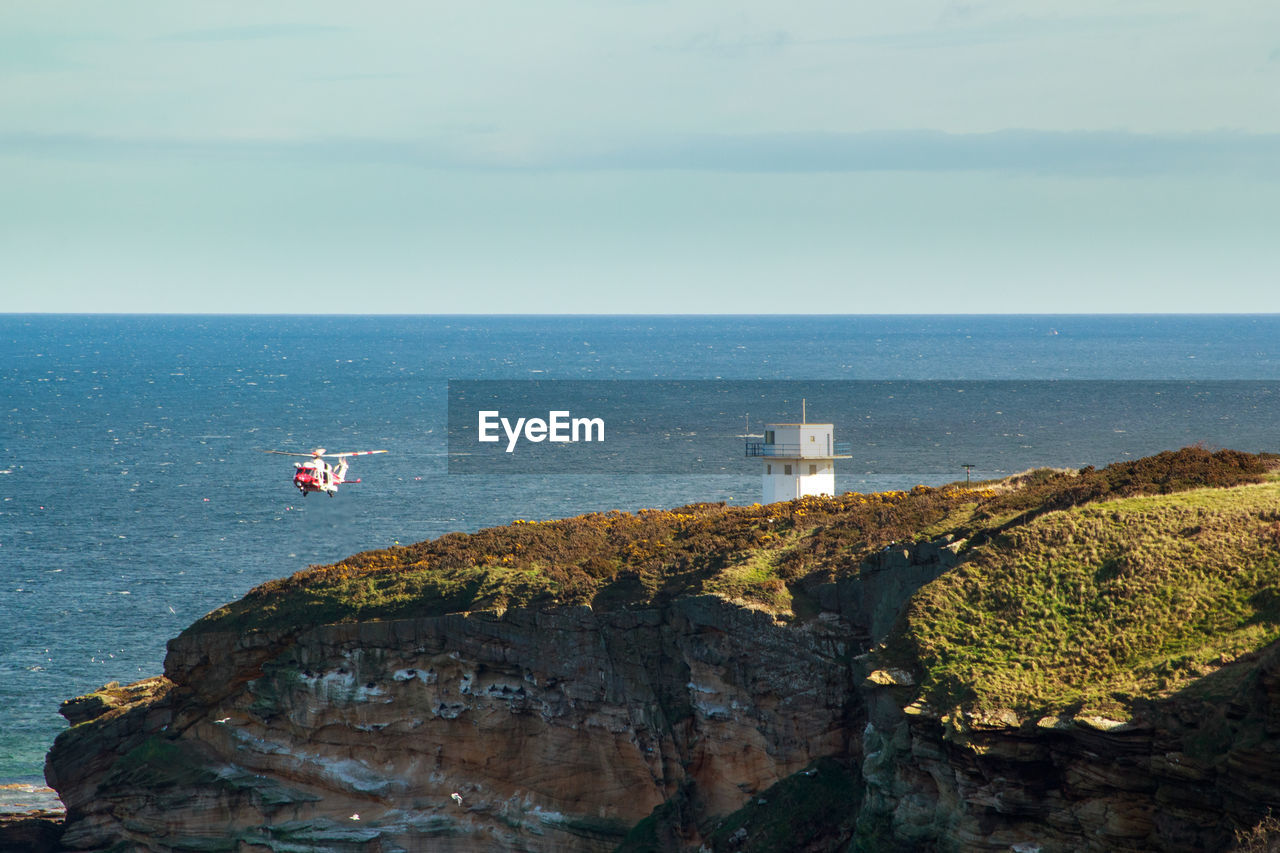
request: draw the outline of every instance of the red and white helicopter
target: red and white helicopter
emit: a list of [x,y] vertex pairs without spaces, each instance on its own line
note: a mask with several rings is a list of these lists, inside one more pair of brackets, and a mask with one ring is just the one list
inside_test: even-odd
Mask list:
[[[305,497],[312,492],[326,492],[331,498],[335,495],[339,485],[347,483],[360,483],[359,479],[347,480],[346,476],[349,466],[348,457],[386,453],[388,450],[376,450],[338,453],[327,453],[325,448],[315,448],[309,453],[299,453],[271,450],[262,452],[283,455],[308,457],[308,461],[303,463],[295,463],[294,485]],[[331,465],[325,461],[326,457],[338,459],[337,465]]]

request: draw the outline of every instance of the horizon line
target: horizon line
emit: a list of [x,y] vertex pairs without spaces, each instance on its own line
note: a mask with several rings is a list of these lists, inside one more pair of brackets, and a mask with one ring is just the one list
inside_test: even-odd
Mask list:
[[533,318],[576,317],[581,318],[649,317],[682,318],[746,317],[753,318],[787,317],[804,318],[869,317],[1198,317],[1280,317],[1280,311],[1249,312],[1241,311],[1086,312],[982,311],[958,312],[827,312],[821,313],[787,312],[754,313],[746,312],[442,312],[438,313],[398,312],[293,312],[175,311],[38,311],[0,311],[0,317],[46,316],[50,317],[363,317],[440,318],[462,317]]

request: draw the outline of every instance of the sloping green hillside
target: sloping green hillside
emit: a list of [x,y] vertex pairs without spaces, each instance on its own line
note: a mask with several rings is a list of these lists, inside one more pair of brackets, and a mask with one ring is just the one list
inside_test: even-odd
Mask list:
[[1199,489],[1171,495],[1117,499],[1049,513],[995,535],[963,564],[922,589],[913,600],[888,653],[902,664],[920,668],[924,697],[935,707],[1011,708],[1024,713],[1090,712],[1122,715],[1134,697],[1171,692],[1238,655],[1280,638],[1280,484],[1264,484],[1225,489]]

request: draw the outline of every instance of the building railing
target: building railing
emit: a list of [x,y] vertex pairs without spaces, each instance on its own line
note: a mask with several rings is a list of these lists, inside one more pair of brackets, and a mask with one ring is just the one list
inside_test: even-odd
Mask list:
[[833,442],[831,453],[822,452],[822,448],[817,447],[816,443],[807,445],[799,444],[782,444],[766,443],[762,441],[745,441],[745,457],[819,458],[828,458],[832,456],[848,456],[851,452],[851,443],[847,441],[839,441]]

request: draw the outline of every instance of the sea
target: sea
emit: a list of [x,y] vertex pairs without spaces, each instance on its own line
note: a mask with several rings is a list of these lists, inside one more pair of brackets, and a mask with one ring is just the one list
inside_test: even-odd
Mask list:
[[[1031,467],[1100,465],[1192,444],[1280,452],[1280,315],[880,316],[324,316],[0,314],[0,812],[59,807],[43,780],[44,754],[65,725],[58,704],[111,681],[130,682],[162,672],[166,642],[207,612],[270,579],[366,550],[526,519],[713,501],[748,505],[760,499],[761,463],[743,452],[767,420],[829,422],[851,449],[837,464],[836,490],[864,492],[1005,476]],[[528,473],[450,465],[465,453],[450,438],[450,388],[487,380],[536,384],[544,391],[589,383],[595,394],[624,395],[640,381],[665,392],[645,396],[646,419],[657,442],[698,433],[697,464],[611,471],[599,466]],[[344,452],[385,448],[386,454],[353,458],[349,483],[334,497],[300,495],[291,485],[294,459],[261,451],[305,452],[316,446]],[[721,384],[738,396],[707,398]]]

